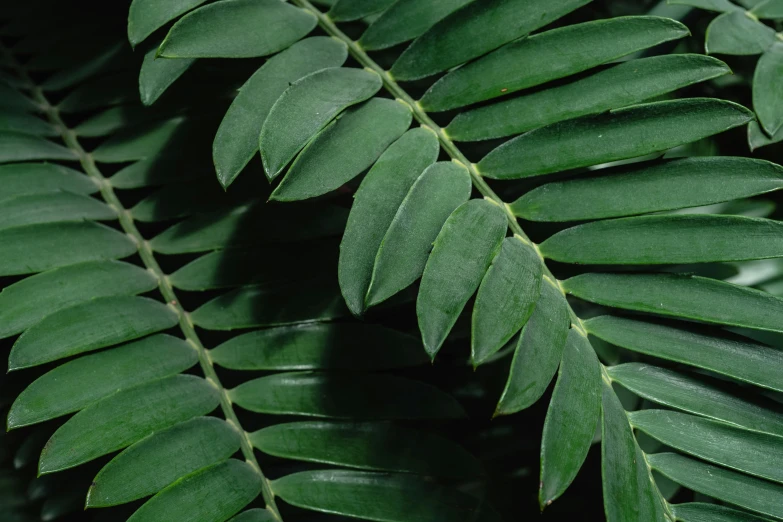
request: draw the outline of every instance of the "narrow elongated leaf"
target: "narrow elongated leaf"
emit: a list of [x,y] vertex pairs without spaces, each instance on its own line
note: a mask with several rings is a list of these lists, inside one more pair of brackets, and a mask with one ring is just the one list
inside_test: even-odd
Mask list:
[[274,522],[277,520],[271,512],[265,509],[256,508],[244,512],[230,519],[230,522]]
[[545,257],[562,262],[584,264],[678,264],[745,260],[783,257],[783,224],[773,220],[732,216],[698,215],[670,215],[666,216],[646,216],[600,221],[577,226],[555,234],[540,245],[540,251]]
[[63,146],[38,136],[18,132],[0,131],[0,163],[6,163],[22,161],[45,160],[69,160],[73,161],[78,159],[76,153],[69,149]]
[[96,109],[104,109],[116,105],[133,103],[138,100],[137,90],[133,85],[133,77],[125,72],[119,72],[108,76],[101,76],[76,88],[61,101],[57,105],[58,110],[64,113],[74,113]]
[[622,405],[610,386],[604,383],[602,387],[603,391],[602,408],[602,445],[601,443],[603,491],[605,511],[609,522],[622,522],[634,520],[664,520],[663,507],[644,455],[637,444]]
[[647,456],[648,460],[652,468],[674,481],[690,489],[729,503],[763,514],[779,518],[783,517],[783,489],[780,485],[672,453],[662,453]]
[[78,303],[99,297],[115,295],[133,295],[146,292],[157,287],[157,281],[150,272],[134,265],[115,261],[95,261],[59,268],[26,278],[4,288],[0,295],[0,338],[20,333],[50,314]]
[[397,0],[376,20],[368,27],[359,40],[359,44],[365,49],[370,50],[384,49],[413,39],[421,35],[433,25],[451,13],[469,2],[471,0],[435,0],[427,2],[422,2],[418,0]]
[[541,483],[539,493],[539,502],[542,508],[549,505],[563,493],[576,476],[584,461],[590,448],[600,415],[601,407],[601,367],[587,338],[572,328],[568,334],[553,395],[549,405],[543,431],[541,447]]
[[667,0],[667,3],[673,5],[685,5],[718,12],[730,12],[743,9],[741,7],[733,3],[729,0]]
[[18,164],[0,165],[0,200],[22,195],[43,194],[60,190],[81,194],[91,194],[97,192],[98,185],[85,175],[77,171],[57,164],[45,163],[20,163]]
[[329,11],[328,14],[331,19],[338,22],[343,22],[357,20],[383,11],[393,4],[397,0],[338,0]]
[[447,394],[427,384],[385,374],[348,374],[297,372],[270,375],[247,382],[228,392],[232,401],[243,408],[260,413],[353,419],[380,419],[459,418],[465,415],[459,403]]
[[509,44],[480,59],[449,73],[429,88],[420,101],[423,108],[429,111],[444,111],[491,99],[581,72],[639,50],[689,35],[688,29],[680,23],[667,18],[641,16],[637,17],[621,17],[592,21],[547,31]]
[[138,522],[152,520],[174,520],[178,519],[211,522],[224,521],[242,509],[251,502],[260,494],[262,486],[262,476],[248,463],[232,459],[190,475],[166,488],[142,506],[129,518],[127,522]]
[[412,114],[408,107],[396,101],[380,98],[376,98],[348,110],[312,139],[293,163],[288,172],[269,199],[283,201],[292,201],[316,197],[337,189],[369,168],[391,143],[398,139],[410,126]]
[[197,355],[194,349],[183,341],[166,335],[155,335],[123,346],[70,361],[48,372],[36,380],[19,395],[10,410],[8,417],[8,427],[13,428],[34,424],[77,411],[121,390],[182,372],[197,363]]
[[227,459],[240,448],[240,434],[226,422],[214,417],[198,417],[152,435],[134,444],[112,459],[94,478],[87,495],[86,507],[106,507],[129,502],[154,494],[182,477]]
[[110,296],[96,299],[61,310],[50,315],[23,333],[14,344],[9,357],[9,369],[21,369],[57,360],[66,357],[98,349],[134,339],[169,328],[177,324],[178,320],[176,313],[170,308],[160,302],[147,298],[128,296]]
[[780,0],[762,0],[753,7],[750,12],[758,18],[765,19],[783,19],[783,2]]
[[752,55],[763,53],[775,42],[775,34],[774,30],[756,20],[751,19],[743,10],[736,10],[721,15],[714,19],[707,28],[706,35],[705,50],[711,54]]
[[[779,482],[783,481],[781,438],[765,434],[752,432],[700,417],[683,413],[661,410],[643,410],[630,413],[629,418],[632,425],[668,446],[705,460],[756,476]],[[704,440],[709,440],[711,444],[704,444]]]
[[583,5],[590,0],[479,0],[470,3],[438,22],[405,50],[392,67],[391,74],[399,80],[415,80],[441,72],[489,52],[536,29],[540,28]]
[[195,63],[195,59],[188,58],[172,59],[157,58],[156,55],[158,49],[158,45],[153,45],[145,55],[141,67],[139,77],[139,92],[142,103],[147,106],[151,105],[186,71]]
[[195,310],[191,315],[193,323],[203,328],[211,330],[230,330],[243,328],[276,326],[340,318],[350,314],[345,307],[336,284],[331,281],[304,281],[272,288],[260,286],[246,286],[212,299]]
[[194,168],[183,168],[183,158],[162,156],[137,161],[121,169],[117,173],[110,177],[110,181],[113,187],[124,189],[163,185],[173,182],[206,178],[211,173],[203,171],[195,165],[188,165]]
[[763,53],[756,66],[753,81],[753,105],[761,125],[771,137],[783,127],[783,86],[780,80],[783,75],[783,40],[772,45],[770,49]]
[[532,315],[523,329],[514,353],[508,378],[502,395],[498,403],[495,415],[504,415],[514,413],[530,406],[542,396],[558,368],[569,331],[569,321],[567,304],[562,293],[550,280],[546,278],[541,284],[540,295]]
[[9,85],[5,81],[0,81],[0,109],[16,112],[38,112],[42,109],[36,103],[18,90]]
[[458,114],[446,128],[447,135],[457,141],[477,141],[519,134],[538,127],[581,116],[598,113],[639,103],[686,86],[730,73],[730,69],[722,62],[710,57],[692,54],[676,54],[651,57],[628,61],[567,84],[542,90]]
[[690,503],[673,505],[672,509],[677,521],[684,522],[769,522],[768,519],[759,517],[746,512],[715,504],[699,503],[694,502]]
[[289,370],[350,369],[380,370],[418,365],[426,362],[427,358],[418,339],[400,332],[375,325],[359,323],[316,323],[258,330],[235,337],[210,351],[211,360],[225,368],[240,370]]
[[693,98],[638,105],[601,115],[584,117],[547,126],[510,140],[492,151],[477,164],[482,175],[492,178],[507,179],[527,177],[646,155],[698,140],[747,123],[753,119],[753,114],[742,106],[722,100],[699,98]]
[[0,231],[0,244],[4,247],[0,251],[0,275],[12,275],[34,273],[72,264],[95,260],[121,259],[137,252],[136,244],[126,235],[108,227],[91,222],[61,222],[17,227]]
[[417,315],[425,350],[434,358],[469,299],[475,292],[498,251],[507,230],[508,224],[505,214],[499,206],[486,200],[473,199],[458,207],[445,222],[436,239],[423,273],[417,301]]
[[179,375],[119,392],[80,411],[59,428],[49,440],[43,450],[39,464],[39,473],[44,474],[70,468],[125,447],[155,432],[197,416],[206,414],[216,408],[219,401],[218,390],[204,379],[195,376]]
[[59,132],[50,124],[37,116],[23,112],[17,112],[14,110],[4,110],[0,109],[0,131],[7,131],[13,133],[19,133],[45,137],[54,137],[59,135]]
[[275,102],[290,84],[309,74],[325,68],[342,66],[347,56],[347,46],[333,38],[323,37],[313,37],[301,41],[271,58],[250,77],[242,87],[226,113],[217,132],[213,146],[213,157],[218,179],[224,188],[230,185],[258,150],[258,138],[265,120]]
[[783,391],[783,354],[780,350],[756,343],[710,336],[657,324],[638,321],[618,317],[602,316],[587,320],[585,324],[589,332],[613,344],[642,353],[675,361],[710,370],[761,386]]
[[129,8],[127,29],[129,42],[134,46],[141,42],[156,30],[190,10],[202,4],[206,0],[133,0]]
[[[202,290],[242,286],[252,284],[275,286],[305,279],[322,277],[326,274],[333,274],[337,259],[337,244],[332,239],[288,245],[271,245],[261,248],[221,250],[204,255],[187,264],[169,276],[172,285],[183,290]],[[309,262],[313,259],[318,259],[319,263],[316,267]]]
[[477,295],[472,316],[471,354],[474,366],[478,366],[502,347],[523,327],[532,314],[540,294],[542,275],[542,263],[538,256],[531,248],[514,236],[503,240],[501,248],[481,282]]
[[[511,204],[511,209],[516,216],[533,221],[575,221],[616,217],[705,205],[753,196],[783,188],[783,168],[770,162],[738,157],[703,157],[678,159],[607,170],[604,176],[550,183],[532,190]],[[627,194],[635,194],[632,199]]]
[[341,291],[347,305],[353,314],[358,315],[365,310],[365,300],[372,276],[375,259],[382,241],[399,208],[415,181],[426,168],[436,161],[439,150],[439,144],[434,132],[418,127],[407,132],[384,152],[365,177],[355,195],[355,201],[351,210],[340,247],[338,274]]
[[[353,471],[324,470],[302,472],[288,475],[271,483],[273,491],[288,503],[302,508],[382,522],[499,522],[501,518],[484,503],[451,488],[423,478],[409,475],[383,474]],[[352,499],[348,503],[342,499]]]
[[244,58],[270,55],[284,49],[307,35],[317,24],[317,18],[309,12],[277,0],[222,0],[199,8],[184,16],[176,22],[160,45],[158,55],[169,58]]
[[10,199],[0,201],[0,230],[18,226],[65,221],[98,220],[109,220],[116,219],[117,215],[113,209],[99,200],[86,195],[74,194],[66,192],[54,192],[47,194],[36,194],[20,196]]
[[422,275],[433,243],[449,215],[470,197],[471,185],[469,174],[465,168],[455,163],[440,162],[432,165],[425,170],[413,184],[399,207],[379,247],[365,301],[368,307],[382,302],[408,286]]
[[41,89],[48,91],[56,91],[66,89],[77,85],[92,77],[104,72],[118,62],[122,60],[123,56],[127,51],[127,46],[122,42],[118,42],[108,45],[97,46],[100,50],[85,61],[74,67],[62,69],[48,77],[46,80],[41,83]]
[[[293,83],[280,97],[272,107],[261,129],[260,138],[260,152],[267,177],[271,180],[275,178],[316,133],[322,129],[339,113],[347,107],[368,99],[380,89],[382,83],[378,74],[365,70],[350,68],[328,68],[309,75]],[[274,2],[279,0],[268,0]]]
[[[112,107],[89,117],[74,127],[73,130],[76,135],[83,138],[94,137],[105,137],[113,134],[127,127],[133,126],[145,123],[156,118],[152,112],[140,111],[138,106],[132,105],[123,105]],[[140,95],[134,94],[134,99]]]
[[177,117],[166,120],[157,121],[141,126],[134,127],[114,136],[97,147],[92,153],[93,158],[98,162],[111,163],[119,163],[139,160],[155,156],[182,139],[189,123],[184,117]]
[[[295,205],[266,205],[262,203],[252,203],[223,211],[192,217],[171,227],[151,240],[150,244],[154,250],[167,254],[201,252],[224,248],[257,247],[260,242],[293,241],[311,239],[336,235],[342,231],[348,214],[342,207],[321,204]],[[253,230],[252,234],[239,232]]]
[[667,274],[584,274],[562,282],[566,291],[578,297],[607,306],[696,320],[705,322],[739,326],[760,330],[783,331],[779,318],[783,310],[783,300],[764,292],[702,277]]
[[742,400],[730,393],[685,375],[657,367],[639,363],[629,363],[608,368],[608,373],[612,379],[639,396],[662,405],[682,410],[709,418],[736,425],[748,430],[783,436],[783,414],[759,405]]
[[282,424],[268,427],[249,435],[254,446],[264,453],[284,458],[377,471],[407,472],[431,476],[456,477],[475,477],[481,473],[480,463],[463,448],[447,439],[428,432],[414,430],[389,423],[344,423],[314,421]]

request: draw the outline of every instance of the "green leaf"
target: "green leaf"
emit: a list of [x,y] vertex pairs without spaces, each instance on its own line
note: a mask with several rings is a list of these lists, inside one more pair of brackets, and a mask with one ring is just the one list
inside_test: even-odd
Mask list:
[[241,435],[226,422],[214,417],[198,417],[151,435],[134,444],[112,459],[94,478],[87,494],[86,507],[106,507],[130,502],[156,493],[182,477],[227,459],[240,448]]
[[567,303],[559,289],[547,279],[541,285],[541,292],[532,315],[523,329],[515,350],[508,378],[496,409],[495,415],[506,415],[520,411],[530,406],[544,394],[559,365],[569,331],[570,324]]
[[77,160],[78,158],[74,151],[38,136],[31,135],[18,132],[0,131],[0,164],[14,162],[40,160]]
[[[621,167],[603,171],[601,176],[550,183],[528,192],[510,205],[514,215],[533,221],[576,221],[617,217],[705,205],[749,197],[783,188],[783,168],[771,162],[737,157],[695,157]],[[635,194],[632,199],[627,194]]]
[[117,213],[110,207],[97,199],[84,195],[58,191],[46,194],[34,194],[19,196],[9,199],[0,201],[0,230],[20,226],[65,221],[100,220],[113,220],[117,218]]
[[393,100],[375,98],[348,110],[315,136],[294,161],[287,173],[270,197],[274,201],[292,201],[316,197],[337,189],[369,168],[387,148],[407,130],[412,120],[412,114],[406,105]]
[[193,65],[196,59],[171,59],[157,58],[156,55],[158,49],[158,45],[153,45],[145,55],[141,67],[139,77],[139,92],[142,103],[147,106],[153,105],[161,95],[186,71]]
[[8,429],[16,428],[41,422],[77,411],[117,392],[134,386],[180,373],[195,365],[198,361],[196,351],[182,340],[165,335],[155,335],[117,348],[75,359],[55,368],[37,379],[18,396],[8,414]]
[[108,76],[100,76],[76,88],[61,101],[57,105],[57,109],[62,113],[75,113],[97,109],[104,109],[111,106],[134,103],[138,100],[136,89],[133,85],[131,76],[125,72],[119,72]]
[[766,132],[771,136],[783,128],[783,81],[783,42],[775,42],[770,49],[763,53],[756,66],[753,81],[753,106],[758,116],[759,122]]
[[740,506],[755,512],[779,518],[783,517],[783,489],[780,485],[695,460],[673,453],[661,453],[647,456],[651,467],[665,476],[688,488],[734,505]]
[[430,357],[434,358],[470,298],[478,288],[493,259],[497,255],[508,227],[506,215],[498,205],[485,200],[474,199],[462,204],[449,217],[438,234],[423,273],[417,301],[417,316],[425,350]]
[[174,24],[160,46],[157,55],[168,58],[245,58],[270,55],[282,50],[306,36],[317,24],[317,18],[308,12],[278,0],[222,0],[199,8],[185,15]]
[[783,414],[759,405],[739,399],[733,394],[691,377],[668,370],[640,363],[629,363],[607,368],[611,379],[641,397],[660,404],[742,427],[743,429],[783,436]]
[[[168,276],[173,286],[183,290],[196,291],[256,284],[270,286],[275,286],[310,277],[319,277],[325,274],[333,274],[337,259],[337,244],[332,240],[323,240],[285,245],[269,245],[263,248],[219,250],[202,256],[192,261]],[[319,259],[317,267],[311,264],[311,259]]]
[[244,512],[229,520],[229,522],[275,522],[277,520],[271,512],[265,509],[256,508]]
[[727,65],[711,57],[691,54],[657,56],[628,61],[567,84],[553,87],[474,109],[457,115],[446,128],[447,136],[456,141],[473,141],[497,138],[518,134],[564,120],[633,105],[690,85],[727,74],[731,72]]
[[242,509],[258,496],[262,488],[262,477],[249,463],[232,459],[190,475],[166,488],[142,506],[129,518],[128,522],[175,520],[182,520],[212,522],[224,521]]
[[190,168],[182,169],[183,158],[160,156],[137,161],[121,169],[108,179],[114,188],[125,189],[164,185],[174,182],[189,181],[208,177],[204,171],[196,166],[189,166]]
[[743,9],[739,6],[732,3],[728,0],[667,0],[667,4],[674,5],[684,5],[696,7],[702,9],[720,12],[730,12]]
[[[299,151],[338,114],[346,108],[372,97],[381,87],[382,83],[377,73],[361,69],[334,67],[315,72],[296,81],[286,90],[274,104],[262,126],[259,140],[261,156],[267,177],[271,180],[278,176]],[[279,0],[268,0],[279,4]]]
[[[151,240],[150,245],[155,251],[166,254],[201,252],[224,248],[257,247],[263,242],[306,240],[338,235],[345,225],[347,211],[340,207],[323,204],[291,205],[269,205],[258,202],[248,204],[217,212],[194,216],[171,227]],[[253,234],[242,233],[249,230],[253,230]]]
[[26,278],[4,288],[0,294],[0,339],[20,333],[50,314],[71,306],[94,298],[117,295],[133,295],[149,291],[157,287],[157,280],[150,272],[134,265],[116,261],[93,261],[59,268]]
[[219,391],[204,379],[188,375],[178,375],[119,392],[84,409],[72,417],[53,434],[42,451],[38,474],[51,473],[76,466],[125,447],[153,433],[194,417],[207,414],[218,406]]
[[532,314],[541,291],[542,271],[542,263],[538,256],[531,248],[514,236],[504,239],[500,250],[482,280],[476,298],[472,316],[471,354],[474,367],[480,365],[501,348],[524,326]]
[[206,0],[133,0],[129,8],[127,32],[129,42],[134,47],[145,39],[156,30],[190,10],[204,3]]
[[86,80],[101,73],[114,66],[123,59],[123,56],[127,51],[126,45],[122,42],[117,42],[110,45],[98,46],[100,50],[85,61],[74,67],[64,68],[53,74],[40,84],[43,91],[57,91],[73,87],[80,84]]
[[761,147],[782,141],[783,141],[783,127],[776,133],[772,136],[769,136],[763,131],[758,123],[754,121],[749,124],[748,129],[748,142],[751,152],[752,152]]
[[721,505],[691,502],[691,503],[672,505],[672,511],[675,516],[677,521],[684,522],[769,522],[768,519],[759,517],[746,512],[732,509]]
[[753,7],[750,12],[758,18],[765,19],[777,19],[775,20],[783,19],[783,2],[780,0],[762,0]]
[[539,245],[542,255],[556,261],[581,264],[635,265],[646,264],[678,264],[746,260],[783,257],[783,224],[773,220],[732,216],[702,215],[663,215],[633,217],[589,223],[570,228],[554,235]]
[[420,101],[423,108],[431,112],[444,111],[495,98],[584,71],[640,50],[668,41],[681,38],[689,35],[688,29],[680,23],[667,18],[641,17],[621,17],[572,25],[537,34],[509,44],[478,60],[452,71],[429,88]]
[[602,470],[604,505],[608,522],[613,522],[666,520],[661,499],[649,470],[645,456],[637,444],[627,417],[619,400],[609,385],[604,382],[602,405]]
[[0,253],[0,275],[13,275],[34,273],[72,264],[96,260],[121,259],[138,251],[134,242],[126,235],[106,226],[91,222],[61,222],[17,227],[0,231],[0,244],[4,245]]
[[209,301],[192,312],[190,316],[194,324],[209,330],[231,330],[244,328],[276,326],[340,318],[349,315],[336,284],[331,281],[305,281],[269,288],[262,286],[246,286],[224,294]]
[[181,140],[190,122],[183,117],[176,117],[167,120],[157,121],[127,129],[104,142],[91,153],[95,161],[105,163],[119,163],[139,160],[158,155]]
[[775,42],[775,34],[774,30],[751,18],[742,9],[720,15],[711,22],[706,31],[705,51],[710,54],[753,55],[763,53]]
[[382,240],[376,256],[371,279],[365,300],[366,307],[377,305],[412,284],[423,272],[434,241],[450,214],[458,207],[469,199],[472,186],[468,172],[464,167],[455,163],[439,162],[428,167],[413,184],[401,203]]
[[0,81],[0,107],[3,111],[7,110],[10,112],[40,112],[41,108],[31,99],[3,81]]
[[89,117],[73,128],[73,132],[80,138],[99,137],[106,137],[120,131],[126,127],[146,123],[152,119],[155,119],[154,113],[141,111],[139,106],[133,105],[121,105],[123,106],[112,107]]
[[235,337],[210,351],[211,360],[225,368],[237,370],[305,370],[328,369],[356,369],[375,370],[399,368],[424,364],[428,358],[423,354],[420,341],[412,336],[376,325],[360,323],[315,323],[258,330]]
[[111,296],[94,299],[59,311],[49,315],[22,334],[15,343],[9,355],[9,370],[22,369],[131,340],[172,327],[178,323],[177,314],[170,308],[160,302],[146,298],[130,296]]
[[328,12],[328,16],[333,20],[337,22],[346,22],[360,19],[376,13],[382,12],[391,6],[397,0],[338,0]]
[[477,168],[482,175],[494,179],[510,179],[534,176],[651,154],[707,137],[747,123],[753,119],[753,114],[742,106],[727,101],[704,98],[691,98],[638,105],[595,116],[589,116],[553,124],[530,132],[507,142],[492,151],[479,162]]
[[[777,482],[783,481],[781,438],[766,434],[752,432],[700,417],[683,413],[661,410],[643,410],[629,413],[629,419],[634,428],[642,431],[670,447],[700,458],[723,466]],[[709,440],[710,444],[704,444],[705,440]]]
[[399,80],[415,80],[436,74],[480,56],[542,27],[589,2],[588,0],[478,0],[464,6],[434,25],[409,46],[396,61],[391,70],[392,76]]
[[41,119],[37,116],[26,113],[0,109],[0,131],[7,131],[11,133],[18,133],[44,137],[52,137],[59,136],[59,132],[48,122]]
[[549,505],[556,499],[560,497],[576,476],[587,456],[600,417],[601,405],[601,368],[592,347],[586,337],[571,328],[564,349],[557,380],[547,413],[543,431],[541,447],[541,479],[539,493],[539,502],[542,508]]
[[583,299],[607,306],[706,322],[745,327],[760,330],[783,331],[779,318],[783,312],[783,301],[764,292],[702,277],[667,274],[584,274],[567,280],[562,283],[567,292]]
[[421,35],[436,23],[471,0],[442,0],[423,2],[419,0],[397,0],[376,20],[372,23],[362,35],[358,42],[364,50],[381,50],[411,40]]
[[218,179],[223,187],[228,187],[257,152],[259,144],[258,140],[262,126],[274,103],[290,84],[309,74],[325,68],[342,66],[347,56],[347,46],[334,38],[322,37],[313,37],[301,41],[271,58],[250,77],[241,88],[225,115],[216,134],[213,146],[213,157]]
[[353,374],[297,372],[276,374],[251,380],[229,391],[229,396],[233,402],[245,409],[260,413],[287,415],[300,415],[341,419],[435,419],[460,418],[465,416],[463,409],[455,399],[431,385],[390,375],[358,373]]
[[429,432],[415,430],[388,423],[344,423],[311,421],[281,424],[265,428],[248,436],[254,446],[264,453],[283,458],[376,471],[406,472],[430,476],[465,478],[481,475],[480,463],[463,448],[449,440]]
[[91,194],[97,192],[98,186],[92,179],[77,171],[60,165],[48,163],[20,163],[16,164],[0,165],[0,200],[22,195],[43,194],[60,190],[80,194]]
[[608,342],[640,353],[675,361],[709,370],[760,386],[783,391],[783,352],[760,344],[727,338],[713,337],[698,333],[662,325],[609,316],[600,316],[584,322],[588,332]]
[[338,274],[342,294],[349,309],[357,316],[365,310],[365,300],[372,276],[375,260],[382,241],[411,187],[425,169],[436,161],[439,151],[439,143],[434,133],[427,129],[417,128],[408,131],[385,151],[366,175],[355,195],[355,200],[351,210],[340,247]]
[[451,488],[425,478],[408,475],[374,473],[353,471],[324,470],[295,473],[273,481],[272,488],[276,495],[292,505],[312,510],[382,522],[500,522],[500,518],[486,503]]

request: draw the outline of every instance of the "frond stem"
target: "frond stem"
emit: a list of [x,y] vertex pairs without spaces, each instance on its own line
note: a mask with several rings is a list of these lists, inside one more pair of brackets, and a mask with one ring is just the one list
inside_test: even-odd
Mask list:
[[[379,74],[385,89],[398,100],[407,105],[420,125],[428,128],[435,133],[443,149],[453,160],[466,168],[470,175],[473,185],[483,197],[497,204],[505,211],[511,232],[524,242],[529,243],[538,256],[543,268],[544,277],[551,279],[563,293],[563,288],[559,281],[552,273],[548,267],[536,244],[527,236],[509,207],[486,182],[473,164],[465,156],[442,128],[430,118],[418,102],[411,97],[394,79],[391,74],[375,62],[360,45],[340,30],[327,14],[323,13],[308,0],[290,0],[294,4],[316,16],[320,27],[328,34],[346,45],[351,56],[365,68]],[[652,477],[651,469],[645,458],[648,475],[670,519],[674,521],[669,504],[659,491]],[[577,329],[586,336],[582,321],[568,303],[568,308],[572,326]],[[599,361],[602,377],[608,376],[605,365]]]
[[200,365],[206,379],[219,390],[221,409],[228,423],[241,433],[241,450],[247,462],[260,476],[262,484],[262,494],[267,509],[278,520],[282,520],[269,481],[262,472],[247,434],[242,428],[228,396],[228,392],[222,385],[207,350],[202,343],[191,321],[188,313],[182,306],[168,278],[157,261],[149,244],[136,227],[131,213],[122,205],[109,180],[100,171],[91,155],[81,146],[76,134],[62,119],[56,106],[51,104],[40,87],[31,78],[24,67],[20,64],[9,50],[0,41],[0,50],[22,81],[26,83],[33,101],[37,103],[58,131],[65,145],[75,153],[85,173],[98,184],[100,193],[107,204],[117,212],[119,222],[124,232],[136,243],[139,255],[146,268],[156,277],[159,289],[168,306],[176,312],[182,333],[186,340],[197,352]]

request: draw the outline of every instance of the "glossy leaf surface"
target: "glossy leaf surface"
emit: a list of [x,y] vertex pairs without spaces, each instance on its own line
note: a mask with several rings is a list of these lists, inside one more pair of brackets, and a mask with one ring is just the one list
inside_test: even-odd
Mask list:
[[770,49],[763,53],[756,66],[753,81],[753,105],[761,125],[770,137],[778,132],[783,126],[783,86],[780,80],[783,75],[783,40],[772,45]]

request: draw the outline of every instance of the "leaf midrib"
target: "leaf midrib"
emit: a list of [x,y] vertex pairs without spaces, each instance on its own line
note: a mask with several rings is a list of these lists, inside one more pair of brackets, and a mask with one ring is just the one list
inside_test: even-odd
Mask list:
[[101,173],[90,153],[86,152],[79,142],[76,133],[66,125],[60,116],[58,109],[49,102],[40,86],[36,84],[8,48],[0,42],[0,52],[29,89],[33,101],[40,106],[66,146],[75,153],[85,173],[98,184],[100,193],[105,203],[117,212],[119,222],[123,230],[135,243],[140,257],[146,268],[154,275],[158,282],[158,287],[168,306],[172,308],[177,315],[181,331],[186,340],[197,352],[200,366],[207,381],[219,390],[221,409],[227,422],[241,434],[241,450],[246,460],[259,475],[262,483],[262,495],[267,508],[276,520],[282,521],[269,481],[265,476],[259,465],[247,433],[241,426],[228,395],[228,391],[221,383],[207,350],[204,346],[195,330],[189,314],[182,306],[167,275],[163,271],[156,259],[149,243],[137,229],[130,211],[125,208],[115,193],[110,181]]
[[[422,127],[435,133],[443,149],[453,161],[468,169],[473,185],[485,199],[501,207],[505,212],[510,229],[515,237],[532,247],[538,256],[543,268],[543,277],[548,283],[552,284],[565,295],[567,295],[560,282],[549,269],[537,245],[527,236],[514,215],[509,205],[500,198],[482,177],[475,164],[470,162],[449,137],[447,133],[428,116],[419,103],[410,96],[394,79],[391,74],[379,65],[354,41],[341,31],[329,17],[311,4],[309,0],[291,0],[293,4],[314,14],[318,19],[319,26],[328,34],[346,44],[352,57],[364,67],[380,76],[385,89],[399,101],[408,106],[414,117]],[[674,520],[670,505],[660,492],[652,476],[652,470],[647,459],[646,453],[642,452],[650,481],[659,497],[669,519]],[[588,337],[582,320],[576,314],[571,306],[567,303],[572,326],[581,335]],[[599,361],[602,379],[612,382],[605,365]],[[633,441],[638,446],[635,436]]]

